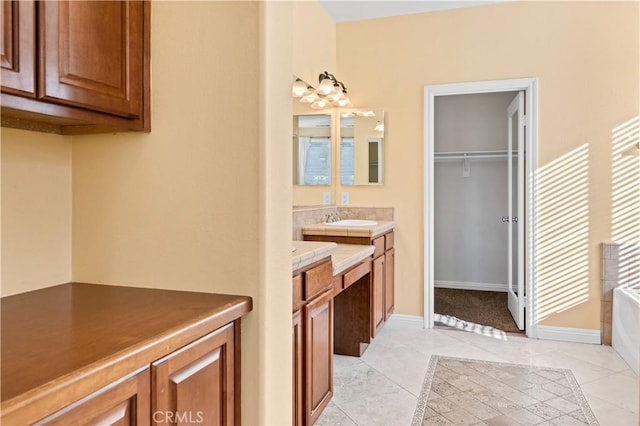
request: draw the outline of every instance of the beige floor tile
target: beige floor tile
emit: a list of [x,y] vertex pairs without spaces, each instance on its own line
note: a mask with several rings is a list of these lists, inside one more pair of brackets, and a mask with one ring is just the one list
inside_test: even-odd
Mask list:
[[484,420],[484,424],[485,423],[490,426],[517,426],[521,424],[514,419],[506,415],[501,415],[490,419]]
[[[392,320],[387,323],[362,358],[336,357],[339,361],[334,364],[335,406],[327,415],[337,419],[337,424],[344,420],[340,412],[358,425],[380,424],[391,425],[410,423],[431,355],[569,369],[577,379],[593,411],[601,425],[633,425],[638,423],[638,378],[610,348],[584,344],[538,340],[509,335],[505,341],[456,330],[434,329],[426,330],[416,323]],[[487,425],[507,425],[526,424],[537,420],[541,424],[565,424],[556,419],[548,420],[527,410],[517,408],[513,402],[503,397],[509,395],[513,398],[514,388],[500,382],[499,378],[463,369],[459,371],[449,370],[446,380],[438,379],[438,383],[456,383],[467,390],[461,391],[461,401],[474,402],[495,411],[497,415],[485,419],[475,418]],[[521,395],[515,399],[531,398],[529,406],[543,401],[550,408],[570,413],[578,406],[570,393],[559,397],[565,391],[555,382],[558,372],[543,370],[534,373],[541,377],[532,380],[548,379],[548,383],[526,389],[517,389]],[[425,424],[444,425],[454,424],[442,414],[455,412],[449,416],[463,415],[457,411],[464,408],[441,395],[436,395],[428,400],[428,414],[433,414]],[[498,374],[505,380],[513,379],[515,370],[504,369]],[[570,424],[580,424],[578,419],[568,415],[562,420]]]
[[639,394],[638,389],[638,381],[624,374],[616,374],[600,379],[580,386],[585,394],[588,393],[623,409],[637,413],[638,409]]

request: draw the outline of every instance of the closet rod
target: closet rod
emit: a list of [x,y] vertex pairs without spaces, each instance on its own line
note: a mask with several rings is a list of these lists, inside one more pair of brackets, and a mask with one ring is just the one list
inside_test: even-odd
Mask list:
[[[505,151],[472,151],[468,152],[439,152],[434,154],[434,158],[437,160],[460,160],[478,158],[507,158],[509,152]],[[512,156],[517,157],[517,152],[513,152]]]

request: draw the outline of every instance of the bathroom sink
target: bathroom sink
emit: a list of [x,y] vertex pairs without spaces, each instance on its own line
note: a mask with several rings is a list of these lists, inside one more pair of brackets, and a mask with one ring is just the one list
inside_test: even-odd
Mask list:
[[346,220],[341,220],[334,222],[326,222],[325,225],[338,226],[358,227],[359,226],[370,226],[375,225],[378,223],[376,221],[368,220],[348,219]]

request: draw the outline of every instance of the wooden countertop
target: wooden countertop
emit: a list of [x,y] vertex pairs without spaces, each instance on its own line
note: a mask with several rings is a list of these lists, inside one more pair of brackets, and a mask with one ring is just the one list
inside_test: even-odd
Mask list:
[[11,412],[28,405],[37,413],[38,403],[43,395],[61,392],[65,395],[57,397],[63,406],[140,368],[249,312],[252,308],[251,297],[78,283],[69,283],[25,293],[1,298],[1,406],[3,423],[11,418]]

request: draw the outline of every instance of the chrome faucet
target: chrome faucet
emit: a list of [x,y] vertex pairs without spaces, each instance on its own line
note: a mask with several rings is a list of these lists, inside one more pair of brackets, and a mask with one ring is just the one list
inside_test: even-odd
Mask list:
[[337,212],[336,212],[326,215],[325,219],[325,223],[332,223],[340,220],[340,218]]

